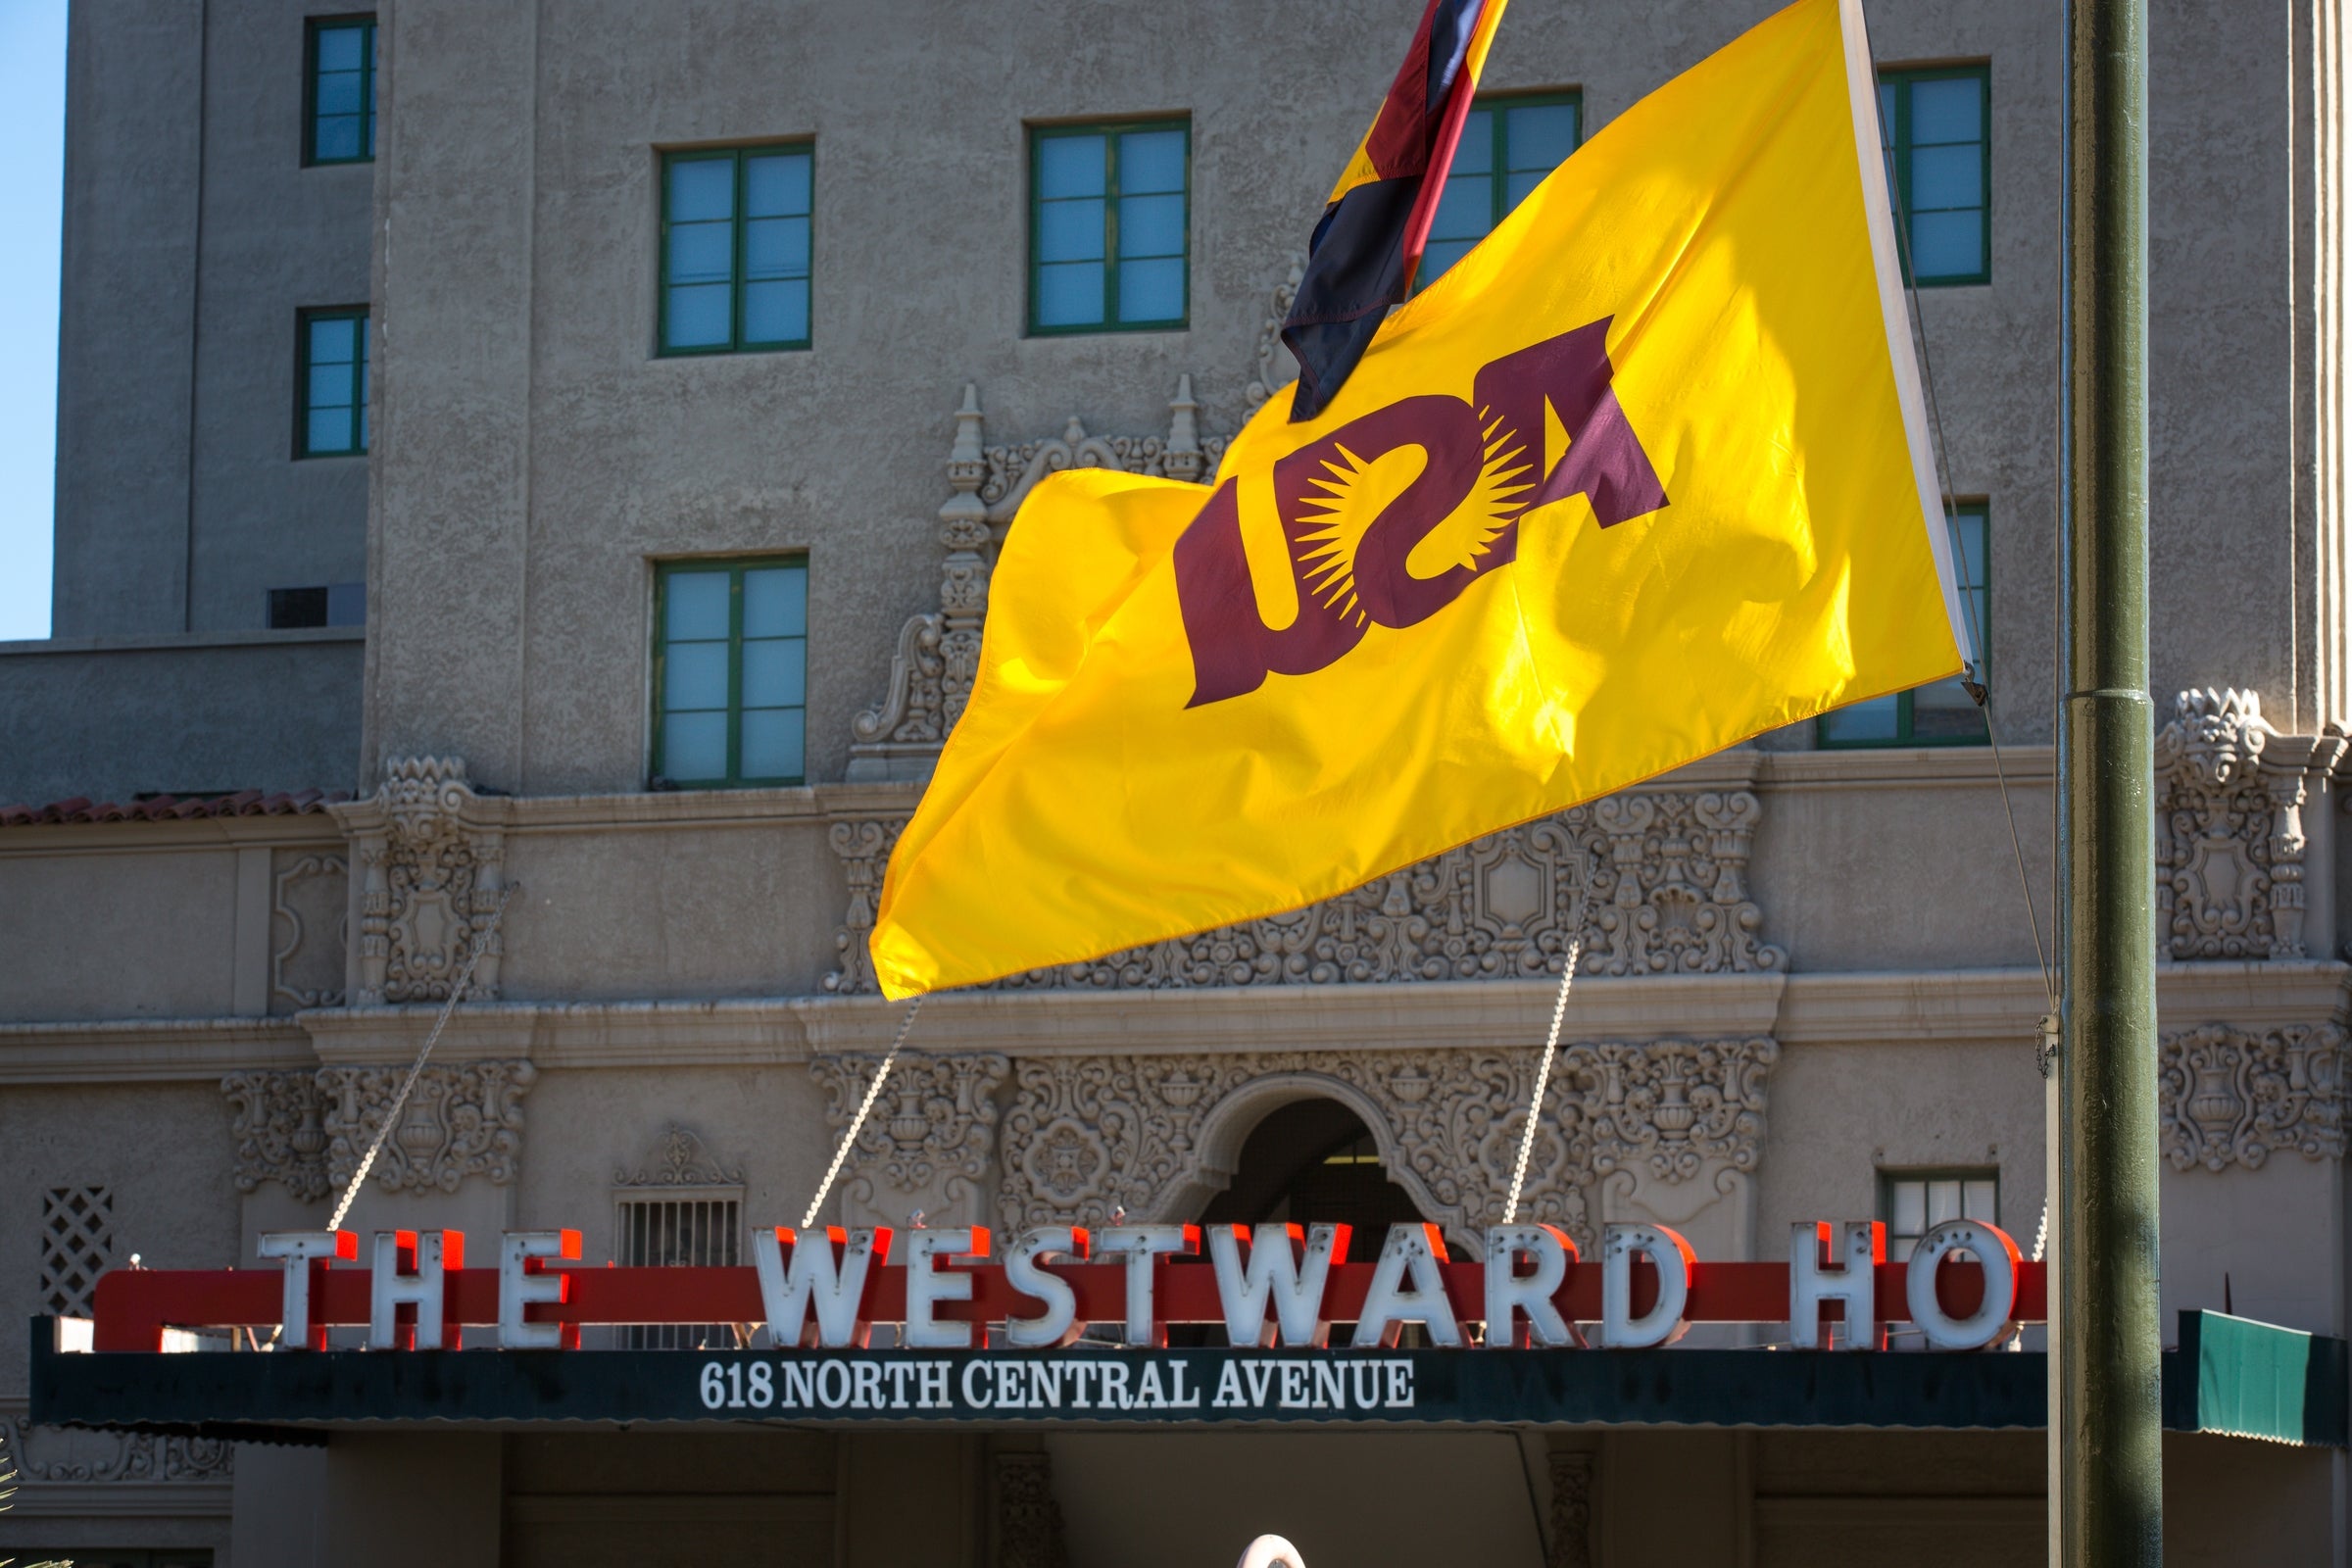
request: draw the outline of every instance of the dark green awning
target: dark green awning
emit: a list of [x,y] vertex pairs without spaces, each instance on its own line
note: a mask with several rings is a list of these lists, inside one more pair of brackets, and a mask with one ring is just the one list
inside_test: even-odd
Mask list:
[[2304,1446],[2347,1446],[2347,1405],[2352,1402],[2352,1367],[2348,1367],[2346,1342],[2215,1312],[2185,1310],[2180,1314],[2180,1348],[2164,1357],[2164,1416],[2167,1429],[2215,1433]]

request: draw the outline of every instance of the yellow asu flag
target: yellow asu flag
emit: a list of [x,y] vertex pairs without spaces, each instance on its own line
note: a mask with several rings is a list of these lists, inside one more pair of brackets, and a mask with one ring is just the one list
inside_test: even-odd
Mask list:
[[1960,672],[1961,623],[1903,305],[1859,0],[1801,0],[1629,110],[1552,173],[1476,249],[1392,317],[1330,407],[1300,423],[1274,398],[1230,445],[1212,490],[1109,470],[1049,478],[1017,514],[996,568],[979,670],[970,701],[890,862],[870,948],[881,988],[893,998],[1059,963],[1299,906],[1501,827],[1559,810],[1825,710]]

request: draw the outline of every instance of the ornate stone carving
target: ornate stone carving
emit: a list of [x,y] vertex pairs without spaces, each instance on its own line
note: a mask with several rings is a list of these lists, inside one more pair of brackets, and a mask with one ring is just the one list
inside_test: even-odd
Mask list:
[[1267,310],[1261,318],[1254,341],[1251,377],[1244,392],[1246,406],[1252,414],[1271,397],[1288,389],[1297,379],[1298,365],[1280,335],[1303,276],[1305,256],[1295,252],[1291,256],[1285,280],[1271,291]]
[[[1578,879],[1587,867],[1592,879],[1581,973],[1607,975],[1742,973],[1778,970],[1786,952],[1761,940],[1762,913],[1745,889],[1745,872],[1761,806],[1754,793],[1636,791],[1491,835],[1305,909],[994,982],[1003,989],[1080,989],[1368,983],[1556,976],[1572,938]],[[852,896],[837,941],[841,964],[825,983],[830,991],[874,990],[866,945],[881,876],[901,821],[863,820],[833,825],[833,844],[849,871]]]
[[0,1460],[23,1481],[52,1485],[100,1483],[188,1485],[228,1484],[233,1470],[233,1446],[227,1440],[35,1426],[21,1408],[0,1413]]
[[855,718],[847,778],[856,781],[925,777],[968,698],[977,665],[999,527],[1009,522],[1031,488],[1047,474],[1072,467],[1101,466],[1199,482],[1213,470],[1225,441],[1200,435],[1190,376],[1185,375],[1172,402],[1168,437],[1092,437],[1073,415],[1060,437],[1013,446],[982,447],[983,415],[975,386],[966,385],[946,471],[952,493],[938,514],[944,551],[939,609],[912,616],[902,628],[884,700]]
[[1068,1568],[1061,1513],[1053,1494],[1049,1454],[1042,1451],[999,1452],[993,1455],[995,1517],[989,1560],[992,1568]]
[[1591,1532],[1595,1455],[1591,1451],[1552,1447],[1547,1450],[1547,1466],[1551,1492],[1549,1518],[1550,1544],[1546,1557],[1546,1568],[1590,1568],[1592,1561]]
[[2346,748],[2345,737],[2331,725],[2321,737],[2283,737],[2262,717],[2258,693],[2208,689],[2178,694],[2173,718],[2157,736],[2155,746],[2158,790],[2157,879],[2163,953],[2175,960],[2305,957],[2303,878],[2306,841],[2301,815],[2311,781],[2332,767]]
[[341,1006],[345,1000],[343,977],[348,922],[348,858],[340,854],[311,854],[289,857],[273,874],[272,916],[281,939],[273,948],[270,973],[272,1004],[282,999],[294,1008]]
[[2209,1024],[2163,1037],[2160,1061],[2161,1119],[2169,1160],[2180,1171],[2198,1164],[2218,1173],[2235,1164],[2258,1169],[2273,1153],[2297,1152],[2309,1159],[2341,1159],[2346,1152],[2344,1106],[2345,1032],[2334,1024],[2285,1026],[2259,1033]]
[[[384,781],[368,800],[331,808],[353,842],[364,871],[359,905],[358,1005],[444,1001],[448,997],[475,942],[501,904],[504,887],[504,836],[507,803],[477,795],[467,782],[463,759],[397,759],[386,764]],[[494,999],[498,991],[503,940],[493,927],[467,991],[470,998]]]
[[615,1168],[612,1184],[617,1188],[696,1189],[743,1186],[742,1170],[727,1168],[710,1150],[700,1135],[680,1124],[672,1123],[655,1138],[634,1168]]
[[240,1193],[254,1193],[264,1181],[276,1180],[298,1200],[309,1203],[322,1199],[328,1191],[325,1156],[328,1138],[323,1126],[324,1107],[312,1072],[262,1072],[228,1074],[220,1085],[234,1111],[235,1155],[232,1170],[234,1185]]
[[[1114,1206],[1152,1220],[1189,1212],[1227,1181],[1226,1159],[1265,1109],[1278,1101],[1324,1094],[1364,1115],[1391,1174],[1432,1220],[1458,1231],[1496,1223],[1507,1192],[1536,1064],[1530,1052],[1364,1050],[1031,1059],[1016,1062],[1013,1103],[1005,1118],[1002,1219],[1008,1228],[1065,1220],[1100,1224]],[[1752,1173],[1760,1155],[1775,1041],[1761,1039],[1571,1044],[1561,1050],[1531,1157],[1521,1218],[1559,1224],[1591,1240],[1587,1187],[1618,1171],[1638,1182],[1677,1186],[1728,1172]]]
[[[329,1066],[311,1072],[230,1073],[220,1084],[235,1112],[233,1180],[239,1192],[254,1192],[265,1181],[279,1181],[297,1200],[316,1201],[348,1182],[378,1128],[408,1068]],[[504,1186],[516,1177],[522,1120],[518,1103],[536,1079],[536,1068],[524,1060],[479,1060],[425,1066],[371,1172],[386,1191],[456,1190],[466,1177],[477,1175]]]
[[[522,1116],[518,1103],[536,1080],[536,1069],[526,1060],[480,1060],[445,1065],[429,1065],[422,1071],[371,1171],[385,1192],[438,1190],[454,1193],[466,1176],[483,1175],[495,1185],[511,1184],[517,1172]],[[322,1125],[329,1138],[326,1158],[328,1182],[337,1189],[347,1184],[380,1125],[408,1069],[399,1066],[336,1067],[319,1068],[316,1081],[324,1104]]]
[[[874,1215],[901,1222],[912,1207],[921,1206],[941,1221],[951,1208],[969,1208],[977,1220],[977,1199],[994,1160],[999,1110],[996,1095],[1010,1066],[1003,1054],[974,1053],[938,1055],[902,1051],[844,1169],[844,1199]],[[810,1062],[810,1072],[828,1094],[827,1123],[836,1138],[845,1130],[869,1087],[879,1055],[820,1055]]]
[[871,993],[878,989],[868,946],[887,860],[905,824],[906,818],[838,820],[830,825],[827,842],[843,862],[847,884],[846,913],[836,936],[838,967],[821,982],[826,991],[846,993]]

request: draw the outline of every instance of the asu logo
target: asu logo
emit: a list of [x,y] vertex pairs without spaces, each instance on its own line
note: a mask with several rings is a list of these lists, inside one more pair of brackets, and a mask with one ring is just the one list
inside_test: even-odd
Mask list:
[[1266,623],[1253,586],[1244,539],[1239,476],[1227,478],[1177,541],[1173,558],[1183,622],[1195,664],[1194,708],[1252,692],[1271,674],[1303,675],[1325,668],[1354,649],[1370,625],[1409,628],[1455,601],[1478,576],[1515,561],[1520,517],[1534,508],[1583,493],[1602,527],[1663,509],[1669,499],[1611,389],[1605,318],[1491,361],[1475,376],[1472,401],[1442,395],[1410,396],[1353,420],[1272,466],[1273,501],[1297,600],[1297,613],[1280,628]]

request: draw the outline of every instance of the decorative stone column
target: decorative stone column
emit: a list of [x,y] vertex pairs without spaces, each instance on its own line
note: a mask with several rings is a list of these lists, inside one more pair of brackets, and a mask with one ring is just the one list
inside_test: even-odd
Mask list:
[[2299,958],[2309,956],[2305,939],[2307,839],[2301,812],[2314,787],[2344,756],[2347,738],[2332,724],[2318,737],[2284,737],[2263,718],[2257,692],[2211,688],[2177,694],[2173,718],[2156,737],[2159,955],[2172,960]]
[[[474,944],[501,904],[505,887],[504,841],[510,807],[504,799],[479,797],[467,782],[464,760],[423,757],[392,760],[376,792],[364,801],[328,807],[349,838],[363,869],[356,894],[356,945],[349,990],[361,1006],[446,1001]],[[492,929],[468,989],[470,999],[497,997],[504,940]]]
[[1059,437],[1013,446],[983,447],[983,416],[976,386],[966,385],[946,470],[951,494],[938,513],[943,559],[938,610],[913,615],[902,627],[884,699],[855,718],[847,779],[852,783],[926,777],[972,690],[999,533],[1041,478],[1073,467],[1103,467],[1198,482],[1212,472],[1225,441],[1200,435],[1190,374],[1180,377],[1166,438],[1091,436],[1074,414]]

